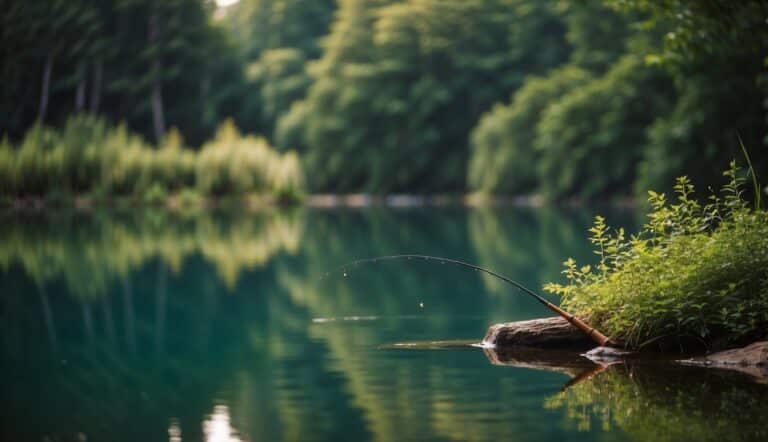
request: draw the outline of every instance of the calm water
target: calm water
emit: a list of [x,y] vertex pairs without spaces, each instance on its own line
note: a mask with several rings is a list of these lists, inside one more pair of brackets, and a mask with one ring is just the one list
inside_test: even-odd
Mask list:
[[[0,214],[0,349],[3,382],[0,439],[11,441],[68,441],[483,440],[551,441],[576,440],[766,440],[762,420],[768,413],[766,388],[740,377],[680,368],[611,367],[567,388],[568,374],[492,364],[481,349],[466,346],[436,350],[391,349],[393,343],[439,340],[479,341],[491,323],[549,315],[540,306],[500,283],[454,266],[411,261],[376,263],[323,277],[327,271],[355,258],[398,253],[426,253],[463,259],[488,266],[535,288],[559,277],[560,263],[570,255],[583,261],[592,259],[584,234],[595,211],[498,209],[364,210],[305,210],[185,215],[160,211],[26,214]],[[627,226],[636,222],[630,213],[612,213],[608,221]]]

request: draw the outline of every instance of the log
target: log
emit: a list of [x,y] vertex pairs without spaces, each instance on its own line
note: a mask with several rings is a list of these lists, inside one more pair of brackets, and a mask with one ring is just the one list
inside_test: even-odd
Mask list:
[[483,341],[484,345],[497,348],[515,346],[535,347],[539,348],[584,350],[597,346],[594,342],[581,331],[572,325],[565,319],[560,317],[545,318],[492,325],[488,330]]
[[573,378],[585,371],[591,370],[598,365],[582,356],[578,351],[557,349],[543,349],[520,346],[512,347],[484,347],[483,350],[490,363],[494,365],[543,370],[563,373]]

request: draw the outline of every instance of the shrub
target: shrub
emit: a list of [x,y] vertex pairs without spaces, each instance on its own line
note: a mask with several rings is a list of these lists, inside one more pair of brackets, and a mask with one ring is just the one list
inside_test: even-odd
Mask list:
[[124,124],[111,128],[104,120],[88,115],[77,115],[70,118],[60,131],[38,125],[32,127],[16,149],[7,139],[0,140],[0,193],[7,196],[33,196],[68,195],[87,192],[105,198],[110,195],[133,195],[144,201],[167,197],[168,192],[196,187],[204,193],[213,195],[242,194],[253,192],[271,194],[280,199],[296,199],[304,190],[304,178],[297,155],[293,152],[282,154],[270,147],[264,139],[251,136],[241,136],[230,120],[221,126],[215,139],[205,145],[199,153],[184,147],[182,138],[177,130],[171,129],[157,149],[145,142],[142,138],[130,133]]
[[242,194],[250,192],[271,193],[279,196],[288,193],[299,193],[305,184],[298,158],[293,151],[282,154],[271,148],[263,138],[241,135],[230,119],[222,124],[213,140],[205,145],[197,156],[196,173],[196,181],[199,190],[205,195]]
[[693,337],[707,343],[714,341],[732,342],[765,336],[768,323],[768,214],[758,206],[752,210],[742,198],[743,181],[733,162],[725,174],[729,181],[719,196],[712,194],[707,205],[702,205],[694,196],[694,187],[686,177],[679,178],[675,187],[676,201],[671,204],[662,193],[649,192],[650,211],[648,221],[639,234],[627,238],[622,228],[610,233],[603,217],[598,217],[590,231],[599,261],[595,266],[578,266],[573,259],[566,260],[564,273],[568,281],[568,285],[546,284],[545,290],[562,295],[562,306],[573,313],[587,317],[593,325],[610,335],[624,341],[631,347],[640,348],[665,337]]

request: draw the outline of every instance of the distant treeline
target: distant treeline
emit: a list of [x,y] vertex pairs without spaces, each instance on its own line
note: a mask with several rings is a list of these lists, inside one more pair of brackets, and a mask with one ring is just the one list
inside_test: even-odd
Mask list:
[[0,131],[18,141],[36,121],[61,126],[73,112],[89,111],[126,126],[160,145],[169,127],[176,127],[192,147],[202,145],[227,117],[246,133],[260,133],[276,148],[299,150],[312,192],[396,192],[510,194],[540,193],[551,199],[629,196],[649,188],[668,189],[677,175],[687,173],[698,183],[717,184],[728,160],[739,155],[739,137],[751,150],[759,173],[768,170],[765,111],[768,0],[690,2],[633,0],[573,1],[549,0],[243,0],[223,10],[205,0],[34,0],[9,4],[2,16]]

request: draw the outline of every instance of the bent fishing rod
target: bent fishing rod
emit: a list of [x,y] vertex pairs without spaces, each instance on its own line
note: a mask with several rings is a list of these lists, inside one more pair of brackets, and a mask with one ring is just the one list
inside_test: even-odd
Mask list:
[[345,275],[348,267],[366,263],[389,260],[410,259],[421,259],[453,264],[480,271],[499,279],[513,286],[522,292],[532,297],[540,303],[567,321],[585,334],[591,339],[601,346],[606,346],[619,347],[619,344],[582,320],[558,307],[530,289],[506,276],[500,274],[489,269],[459,260],[435,256],[416,254],[399,254],[354,260],[336,268],[332,273],[343,270]]

